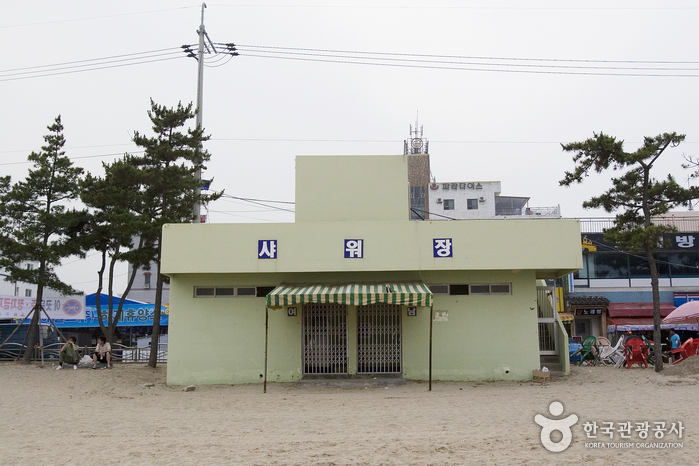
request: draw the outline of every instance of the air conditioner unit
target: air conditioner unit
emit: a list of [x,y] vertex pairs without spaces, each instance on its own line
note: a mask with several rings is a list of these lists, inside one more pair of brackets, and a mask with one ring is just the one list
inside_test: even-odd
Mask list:
[[485,198],[483,197],[479,197],[479,202],[483,203],[485,202]]
[[442,203],[442,198],[438,198],[436,202],[439,204],[440,203]]

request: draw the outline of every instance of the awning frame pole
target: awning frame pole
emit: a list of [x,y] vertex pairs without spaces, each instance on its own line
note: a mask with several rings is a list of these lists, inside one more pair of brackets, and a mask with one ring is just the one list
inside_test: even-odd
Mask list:
[[268,325],[269,309],[266,305],[265,310],[265,349],[264,370],[263,393],[266,393],[267,381],[267,375],[268,353]]
[[430,321],[429,350],[429,386],[428,391],[432,391],[432,361],[433,339],[433,304],[430,308]]

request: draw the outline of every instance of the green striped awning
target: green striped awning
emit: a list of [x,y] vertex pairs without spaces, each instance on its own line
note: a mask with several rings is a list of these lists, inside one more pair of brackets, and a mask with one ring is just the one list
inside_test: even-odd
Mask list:
[[330,285],[324,284],[302,285],[282,284],[268,294],[266,303],[268,307],[278,307],[309,303],[336,303],[350,305],[365,305],[377,303],[395,304],[400,305],[429,307],[432,303],[432,293],[424,283],[415,282],[362,284],[340,284]]

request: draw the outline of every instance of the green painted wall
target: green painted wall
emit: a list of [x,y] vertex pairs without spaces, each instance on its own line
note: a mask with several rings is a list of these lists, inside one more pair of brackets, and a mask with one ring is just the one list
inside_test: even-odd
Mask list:
[[[539,368],[538,331],[536,308],[536,281],[532,271],[516,273],[476,272],[425,274],[424,278],[427,283],[512,283],[512,295],[466,296],[435,296],[433,315],[447,313],[447,321],[433,321],[433,343],[432,372],[433,380],[531,380],[531,370]],[[414,345],[408,349],[404,344],[404,376],[409,379],[428,380],[428,360],[425,356],[429,347],[429,309],[418,309],[418,317],[405,317],[403,329],[405,341],[411,341]]]
[[[538,278],[553,278],[580,269],[582,265],[579,222],[575,220],[541,220],[485,220],[441,222],[393,221],[273,224],[169,224],[163,228],[163,270],[165,274],[190,273],[240,273],[376,271],[456,270],[536,270]],[[364,259],[344,259],[344,239],[364,239]],[[453,242],[453,258],[433,258],[433,242],[434,238],[451,238]],[[258,259],[258,240],[278,240],[278,259]]]
[[[202,276],[190,275],[171,277],[170,308],[171,309],[168,342],[168,384],[180,385],[193,384],[248,383],[263,382],[265,349],[265,298],[193,298],[193,286],[253,286],[272,286],[261,280],[239,277],[235,281],[219,276]],[[269,309],[268,381],[293,381],[301,378],[301,316],[287,317],[285,309],[275,310]]]
[[295,221],[299,223],[304,222],[362,221],[409,220],[409,191],[407,165],[407,156],[296,156],[296,167]]
[[[527,380],[531,378],[531,370],[539,367],[536,307],[536,280],[533,272],[426,272],[422,274],[425,283],[512,283],[512,296],[435,296],[434,313],[447,312],[448,321],[433,321],[433,380]],[[272,286],[279,283],[309,280],[305,275],[173,275],[171,289],[168,367],[168,384],[174,385],[261,382],[264,371],[265,305],[263,298],[193,298],[193,286]],[[302,306],[298,306],[299,314],[294,317],[287,317],[286,308],[269,311],[268,381],[291,382],[302,378]],[[406,379],[427,380],[429,367],[429,308],[418,308],[416,317],[407,316],[407,307],[402,308],[402,332],[403,374]],[[348,307],[348,348],[350,373],[356,373],[356,307]],[[387,273],[354,275],[361,281],[404,279],[405,274]],[[340,282],[346,282],[349,276],[334,276]]]

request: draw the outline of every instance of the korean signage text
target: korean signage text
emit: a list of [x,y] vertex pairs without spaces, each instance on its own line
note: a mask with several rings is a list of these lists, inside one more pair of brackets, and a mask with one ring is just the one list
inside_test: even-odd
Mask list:
[[[41,303],[43,308],[51,319],[85,319],[85,300],[84,296],[68,296],[66,297],[59,297],[43,300]],[[28,298],[15,296],[0,296],[0,318],[11,319],[23,319],[36,305],[36,300],[32,298]],[[41,317],[45,319],[46,315],[42,313]]]

